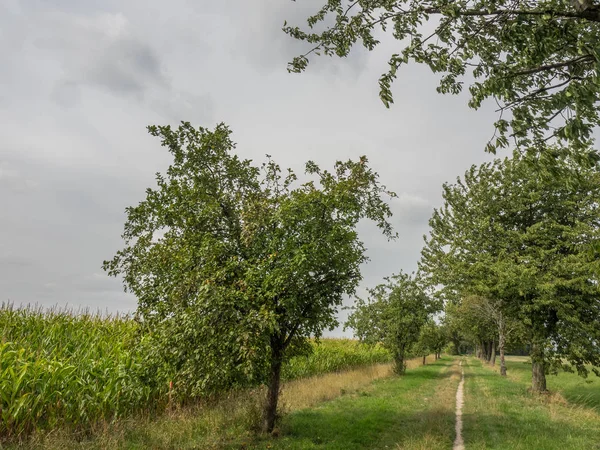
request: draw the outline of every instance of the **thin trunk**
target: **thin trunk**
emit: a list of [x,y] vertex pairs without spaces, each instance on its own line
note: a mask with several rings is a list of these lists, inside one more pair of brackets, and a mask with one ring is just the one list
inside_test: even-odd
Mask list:
[[491,361],[491,365],[494,366],[495,366],[496,356],[496,346],[495,337],[492,341]]
[[531,351],[532,367],[532,392],[542,393],[547,391],[545,371],[545,367],[543,349],[542,345],[538,342],[533,342]]
[[505,326],[504,319],[502,315],[500,315],[499,324],[499,343],[498,343],[500,355],[500,372],[501,376],[506,376],[505,350]]
[[487,342],[487,350],[486,354],[487,358],[486,358],[488,363],[491,363],[492,353],[492,342],[488,341]]
[[267,398],[265,406],[264,416],[263,431],[270,434],[273,431],[277,417],[277,410],[280,385],[282,361],[282,351],[273,349],[272,353],[273,357],[269,378]]
[[425,365],[426,363],[426,355],[423,356],[422,364]]
[[404,356],[404,354],[397,354],[395,359],[394,362],[394,372],[398,375],[402,375],[405,373],[406,369],[406,364]]

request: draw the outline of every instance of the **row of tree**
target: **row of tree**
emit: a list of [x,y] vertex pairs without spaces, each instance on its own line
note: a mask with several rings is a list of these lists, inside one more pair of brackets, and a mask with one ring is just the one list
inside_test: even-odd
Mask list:
[[[403,49],[390,57],[389,71],[380,77],[380,97],[388,107],[392,101],[391,85],[401,67],[411,61],[425,64],[441,76],[438,92],[457,94],[469,82],[470,107],[478,109],[487,98],[499,102],[496,139],[487,143],[489,152],[508,145],[511,138],[521,154],[470,169],[461,180],[444,186],[444,206],[434,212],[417,276],[396,275],[371,291],[368,301],[358,303],[348,325],[365,341],[382,341],[394,355],[397,373],[403,373],[407,356],[440,351],[447,339],[458,353],[470,347],[491,362],[498,347],[503,374],[506,347],[517,343],[531,348],[534,390],[545,390],[545,373],[562,367],[586,375],[589,365],[600,365],[598,207],[599,173],[596,153],[586,150],[593,143],[592,132],[600,124],[597,103],[600,99],[599,60],[600,8],[590,0],[495,1],[330,0],[308,20],[309,32],[284,24],[284,32],[313,46],[290,63],[290,71],[303,72],[311,54],[346,56],[358,41],[371,51],[379,44],[380,31],[389,31]],[[381,185],[365,159],[337,163],[332,173],[308,162],[305,183],[298,183],[293,172],[284,173],[272,160],[259,167],[234,155],[229,129],[222,124],[212,131],[185,123],[175,131],[168,127],[149,127],[175,158],[166,175],[157,174],[158,189],[148,189],[145,201],[127,210],[124,236],[126,247],[103,266],[111,275],[123,275],[125,287],[139,298],[140,344],[148,347],[148,370],[159,372],[179,390],[195,396],[250,383],[268,383],[264,429],[271,431],[275,421],[281,364],[285,358],[306,350],[308,338],[336,325],[335,313],[345,295],[353,295],[360,280],[360,265],[367,260],[355,226],[364,217],[375,221],[387,237],[394,238],[385,197],[392,194]],[[444,308],[442,327],[432,318]]]
[[[285,359],[308,350],[308,340],[337,325],[336,313],[345,295],[353,295],[360,280],[360,267],[367,259],[355,227],[360,219],[373,219],[389,239],[395,238],[385,197],[393,197],[364,159],[337,163],[332,173],[309,162],[306,166],[307,181],[300,184],[292,171],[285,174],[271,159],[259,167],[234,155],[229,129],[221,124],[213,131],[183,123],[179,128],[149,127],[175,157],[166,175],[157,174],[158,189],[148,189],[145,201],[127,210],[124,238],[127,246],[103,266],[112,275],[123,274],[125,287],[139,298],[140,344],[146,347],[148,380],[173,381],[175,391],[187,399],[242,386],[264,383],[268,385],[264,429],[270,432],[276,421],[281,369]],[[347,324],[365,342],[382,343],[394,356],[396,374],[404,373],[408,356],[439,355],[448,341],[458,353],[468,347],[493,364],[497,347],[503,376],[506,372],[504,356],[508,344],[530,346],[533,370],[532,387],[537,392],[546,390],[545,374],[563,368],[587,375],[589,364],[597,374],[600,363],[600,295],[598,279],[600,272],[600,173],[596,152],[549,149],[544,153],[519,154],[469,169],[456,183],[443,185],[444,206],[434,211],[416,277],[402,273],[390,277],[369,292],[368,301],[359,300]]]
[[470,347],[478,356],[494,365],[499,352],[501,374],[506,375],[505,354],[508,346],[528,347],[532,362],[532,391],[546,391],[546,374],[560,369],[574,371],[586,377],[590,369],[600,375],[600,260],[597,253],[600,240],[600,170],[595,152],[548,148],[545,153],[522,154],[470,168],[457,182],[443,186],[443,207],[434,210],[416,278],[401,273],[371,291],[368,302],[359,301],[348,323],[359,338],[367,342],[382,341],[395,356],[397,374],[404,373],[406,355],[419,353],[419,347],[438,350],[432,345],[424,346],[423,336],[434,342],[428,327],[437,327],[430,317],[445,307],[439,341],[443,348],[446,338],[457,352]]
[[600,366],[600,292],[599,287],[600,263],[597,252],[600,235],[600,173],[595,152],[547,149],[543,156],[516,155],[472,168],[454,184],[444,184],[444,205],[435,211],[430,222],[431,229],[423,252],[420,267],[430,286],[438,286],[437,296],[446,302],[448,316],[485,353],[493,352],[497,343],[500,354],[502,374],[506,373],[504,358],[507,339],[516,339],[531,345],[532,372],[532,390],[546,391],[545,374],[562,368],[586,375],[590,366]]

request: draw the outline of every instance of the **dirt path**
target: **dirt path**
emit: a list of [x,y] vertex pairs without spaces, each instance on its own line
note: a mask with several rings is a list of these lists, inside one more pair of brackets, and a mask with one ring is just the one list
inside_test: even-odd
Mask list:
[[458,386],[456,397],[456,423],[455,428],[456,436],[453,447],[453,450],[465,450],[462,434],[462,429],[463,425],[462,418],[462,411],[464,400],[463,398],[464,394],[464,369],[462,366],[462,360],[459,364],[461,367],[461,380]]

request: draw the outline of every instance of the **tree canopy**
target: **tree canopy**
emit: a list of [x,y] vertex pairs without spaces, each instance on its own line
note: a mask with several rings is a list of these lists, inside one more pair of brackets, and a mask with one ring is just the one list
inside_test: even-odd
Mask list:
[[149,346],[156,348],[154,365],[175,379],[175,389],[190,389],[200,395],[238,384],[262,381],[270,386],[265,409],[265,431],[272,431],[275,421],[281,369],[284,359],[307,347],[307,339],[337,325],[336,314],[344,295],[353,294],[361,278],[360,267],[367,259],[355,227],[360,219],[372,219],[389,239],[395,236],[388,219],[392,213],[384,199],[395,195],[382,185],[364,157],[356,161],[337,162],[332,172],[320,169],[313,161],[306,164],[306,182],[300,184],[292,171],[283,172],[270,157],[261,167],[236,157],[228,126],[221,124],[212,131],[183,122],[178,128],[150,126],[149,130],[173,156],[173,162],[165,174],[156,174],[157,188],[147,190],[145,199],[136,206],[128,208],[124,234],[125,248],[103,266],[112,275],[123,275],[125,288],[139,298],[138,317],[152,333],[144,337]]
[[292,37],[310,43],[311,47],[305,54],[295,57],[287,69],[293,72],[304,72],[312,54],[347,57],[354,45],[360,44],[372,51],[388,32],[399,44],[400,50],[389,57],[389,69],[379,80],[381,101],[388,107],[393,101],[391,86],[402,67],[410,62],[425,64],[435,73],[441,74],[437,92],[457,94],[467,85],[471,96],[469,106],[476,109],[488,98],[497,101],[499,117],[495,124],[496,132],[486,148],[489,152],[509,145],[511,137],[518,146],[540,146],[549,140],[568,141],[572,147],[584,147],[592,141],[592,131],[600,122],[597,107],[600,91],[600,7],[591,0],[457,0],[328,0],[322,8],[307,19],[309,31],[285,23],[283,31]]
[[532,347],[532,359],[534,363],[534,390],[545,390],[544,372],[560,367],[576,369],[582,375],[588,374],[587,364],[600,366],[600,330],[596,324],[600,311],[599,260],[590,250],[600,239],[600,214],[598,203],[600,192],[600,173],[597,163],[589,164],[588,155],[563,150],[545,159],[532,161],[530,156],[516,156],[471,168],[457,183],[444,185],[444,206],[435,211],[430,222],[431,230],[423,252],[421,267],[433,285],[441,285],[441,295],[454,302],[467,295],[478,295],[490,299],[497,310],[507,317],[517,319],[523,324]]

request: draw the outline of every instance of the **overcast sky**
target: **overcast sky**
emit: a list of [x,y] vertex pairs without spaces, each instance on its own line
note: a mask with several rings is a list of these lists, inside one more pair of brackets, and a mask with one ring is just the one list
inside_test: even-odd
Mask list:
[[304,75],[287,74],[286,62],[307,48],[281,32],[284,20],[298,25],[325,0],[173,0],[169,2],[154,0],[1,0],[0,5],[0,229],[0,299],[20,303],[81,306],[111,311],[130,311],[136,307],[136,299],[122,292],[121,281],[105,276],[100,264],[122,246],[121,237],[126,207],[143,200],[145,188],[154,185],[154,172],[166,170],[170,155],[144,129],[149,124],[177,124],[181,119],[210,128],[222,120],[231,126],[239,155],[260,161],[269,153],[282,165],[299,170],[309,158],[328,168],[337,160],[366,154],[384,184],[400,195],[393,203],[393,222],[401,238],[392,244],[378,236],[376,227],[361,227],[371,261],[364,267],[362,288],[374,285],[391,272],[415,270],[431,210],[441,203],[441,183],[453,180],[472,164],[491,159],[482,149],[493,133],[494,109],[475,112],[467,108],[467,96],[441,96],[435,92],[436,78],[425,67],[409,66],[402,71],[394,87],[396,104],[388,111],[379,100],[377,78],[386,69],[388,54],[399,51],[399,43],[387,40],[373,53],[358,49],[346,60],[324,58],[313,61]]

